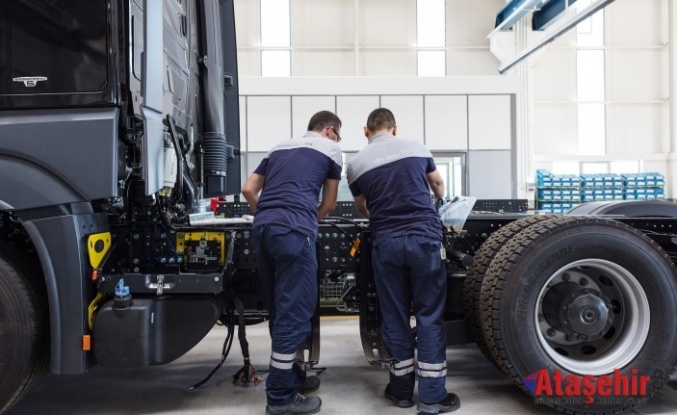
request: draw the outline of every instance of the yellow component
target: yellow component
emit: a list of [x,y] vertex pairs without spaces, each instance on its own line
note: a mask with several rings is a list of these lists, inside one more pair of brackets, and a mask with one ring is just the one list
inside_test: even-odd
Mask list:
[[88,326],[91,331],[93,329],[94,319],[94,315],[97,309],[98,309],[98,305],[101,299],[103,298],[104,294],[103,292],[98,292],[98,293],[94,299],[90,304],[88,307]]
[[220,244],[220,251],[219,262],[222,266],[225,261],[225,249],[226,245],[225,240],[225,233],[221,232],[176,232],[176,248],[177,254],[185,256],[185,252],[186,242],[191,241],[199,241],[203,240],[210,241],[218,241]]
[[89,335],[83,335],[82,340],[82,347],[83,351],[90,351],[91,349],[91,336]]
[[356,254],[359,247],[361,243],[361,239],[358,237],[357,236],[352,246],[350,251],[350,255],[351,257],[355,257]]
[[111,232],[105,232],[103,233],[93,234],[88,236],[87,246],[89,255],[90,265],[92,268],[97,269],[102,265],[104,259],[111,247]]

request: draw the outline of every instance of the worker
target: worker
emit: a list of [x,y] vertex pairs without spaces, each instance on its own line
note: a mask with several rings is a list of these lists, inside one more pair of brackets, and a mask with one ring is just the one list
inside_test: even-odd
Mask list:
[[[397,138],[397,126],[393,113],[385,108],[378,108],[369,115],[364,132],[369,144],[350,160],[347,170],[347,179],[358,210],[368,219],[373,241],[372,261],[376,290],[382,315],[382,335],[384,343],[393,360],[390,372],[390,380],[385,389],[385,397],[399,407],[412,407],[416,376],[418,376],[418,411],[425,413],[452,412],[460,407],[460,400],[455,394],[447,392],[445,384],[447,371],[444,317],[447,288],[447,278],[442,258],[441,243],[443,232],[439,216],[434,207],[430,193],[431,188],[436,199],[444,197],[444,183],[429,150],[416,141]],[[416,321],[416,340],[414,338],[410,324],[412,305]],[[418,356],[415,362],[415,348]]]
[[[273,147],[243,186],[242,193],[254,214],[252,233],[256,253],[261,290],[269,312],[272,349],[269,374],[266,383],[267,406],[266,415],[313,414],[321,409],[321,398],[302,395],[318,389],[321,380],[316,376],[305,377],[305,373],[294,363],[298,347],[308,336],[311,330],[311,319],[316,309],[318,298],[316,244],[318,221],[326,217],[335,207],[342,168],[342,153],[339,145],[341,120],[331,111],[320,111],[311,117],[307,132],[302,138],[283,141]],[[318,205],[321,188],[323,197]]]

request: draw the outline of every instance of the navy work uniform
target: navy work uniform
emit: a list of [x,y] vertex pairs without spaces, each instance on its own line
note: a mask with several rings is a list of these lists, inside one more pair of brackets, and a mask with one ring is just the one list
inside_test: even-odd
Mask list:
[[[446,361],[446,340],[443,314],[446,300],[446,275],[441,256],[442,225],[432,203],[426,174],[437,170],[431,154],[422,144],[415,141],[397,138],[389,133],[374,135],[367,145],[350,162],[347,173],[348,182],[353,196],[364,195],[369,212],[373,243],[372,259],[377,293],[383,317],[382,336],[389,353],[397,361],[390,369],[390,391],[400,398],[412,398],[415,381],[414,371],[419,378],[419,401],[424,402],[441,402],[447,395],[445,384],[447,370]],[[412,300],[417,330],[415,343],[410,324],[410,315]],[[416,363],[414,357],[415,347],[418,351]]]
[[316,243],[318,229],[317,208],[320,191],[327,178],[340,180],[342,165],[341,149],[337,144],[313,132],[308,132],[302,138],[283,141],[270,151],[254,172],[265,177],[262,191],[257,206],[252,231],[256,252],[261,290],[268,307],[272,345],[270,368],[266,390],[269,405],[285,405],[294,399],[300,385],[301,371],[294,364],[297,348],[308,336],[311,330],[311,320],[318,301]]

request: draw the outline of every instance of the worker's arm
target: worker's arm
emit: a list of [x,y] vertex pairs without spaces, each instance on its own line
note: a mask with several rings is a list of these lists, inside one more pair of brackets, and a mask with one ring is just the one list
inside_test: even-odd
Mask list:
[[358,210],[364,217],[368,219],[370,218],[369,213],[366,202],[366,199],[363,194],[358,196],[354,196],[355,203]]
[[427,180],[433,193],[435,197],[439,199],[443,198],[445,193],[444,182],[442,177],[438,170],[435,170],[427,174]]
[[265,176],[255,173],[253,173],[247,180],[242,189],[241,192],[245,198],[252,212],[255,213],[260,191],[262,190],[265,179]]
[[318,213],[317,215],[318,221],[322,220],[330,213],[334,210],[337,199],[339,180],[327,178],[325,182],[323,187],[322,198],[320,205],[318,207]]

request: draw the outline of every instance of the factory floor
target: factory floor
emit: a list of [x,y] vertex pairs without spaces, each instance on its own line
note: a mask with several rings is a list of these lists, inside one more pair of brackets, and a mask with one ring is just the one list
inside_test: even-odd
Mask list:
[[[185,392],[187,388],[203,379],[219,362],[226,328],[216,326],[202,342],[187,354],[169,365],[136,369],[108,369],[97,367],[83,376],[45,376],[28,395],[10,411],[9,415],[181,414],[206,414],[235,415],[265,414],[265,383],[247,387],[232,384],[232,376],[243,365],[238,340],[233,343],[232,351],[221,369],[206,384],[191,392]],[[369,365],[362,352],[357,318],[353,316],[328,317],[321,318],[321,351],[320,366],[327,369],[319,375],[323,384],[316,394],[322,398],[323,404],[320,414],[328,415],[351,414],[391,414],[395,415],[416,414],[415,408],[402,409],[393,407],[382,395],[388,378],[388,372]],[[515,386],[481,354],[474,344],[447,348],[448,375],[446,383],[447,389],[459,395],[462,405],[456,414],[548,414],[557,412],[534,404],[533,400]],[[247,327],[252,363],[259,370],[267,369],[270,351],[267,323]],[[668,383],[659,396],[628,413],[634,414],[677,414],[677,380]]]

